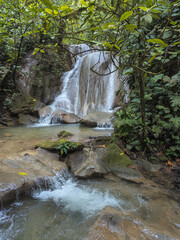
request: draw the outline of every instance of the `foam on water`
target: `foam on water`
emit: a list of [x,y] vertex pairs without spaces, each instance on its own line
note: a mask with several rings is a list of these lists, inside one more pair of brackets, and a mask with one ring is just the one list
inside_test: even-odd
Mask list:
[[89,187],[84,187],[86,186],[79,185],[71,179],[70,179],[66,181],[65,180],[64,184],[53,190],[48,190],[37,193],[34,194],[34,197],[43,201],[52,200],[58,205],[63,205],[63,208],[68,211],[78,212],[82,212],[81,213],[89,216],[93,214],[97,211],[102,209],[107,206],[110,206],[120,208],[120,201],[115,198],[108,193],[108,191],[104,193],[98,191]]

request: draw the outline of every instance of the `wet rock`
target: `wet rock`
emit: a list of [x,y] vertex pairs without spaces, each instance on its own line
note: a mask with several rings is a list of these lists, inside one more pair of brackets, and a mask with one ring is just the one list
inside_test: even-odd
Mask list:
[[68,113],[64,111],[60,110],[57,111],[56,110],[52,116],[51,123],[68,123],[70,124],[75,123],[79,123],[81,119],[76,115],[72,113]]
[[36,185],[37,180],[44,179],[42,178],[53,176],[59,172],[67,170],[67,165],[62,162],[60,162],[57,154],[51,153],[47,151],[42,149],[36,150],[30,150],[10,157],[5,159],[0,159],[0,201],[4,204],[9,202],[15,200],[18,194],[23,194],[30,189]]
[[81,120],[81,124],[82,124],[89,127],[96,127],[99,125],[97,124],[102,124],[103,122],[104,126],[106,123],[107,125],[111,124],[111,121],[112,113],[102,112],[93,112],[95,113],[91,113],[86,116],[86,117]]
[[62,131],[58,133],[58,137],[63,138],[69,137],[74,135],[73,134],[67,131]]
[[39,119],[35,117],[28,114],[27,115],[23,114],[19,114],[19,118],[18,121],[20,125],[25,125],[26,126],[31,125],[37,123],[38,123]]
[[145,223],[134,217],[133,217],[132,213],[128,213],[120,211],[110,207],[106,207],[102,212],[97,219],[97,220],[90,230],[87,240],[125,240],[129,239],[136,240],[145,240],[166,239],[170,239],[169,236],[166,236],[162,233],[157,233],[157,229],[146,225]]
[[63,113],[62,116],[61,122],[64,123],[70,123],[68,124],[79,123],[81,121],[81,117],[80,119],[76,114],[70,113]]
[[50,151],[58,153],[60,150],[61,149],[57,149],[60,145],[62,146],[67,145],[68,147],[69,148],[64,147],[67,149],[67,152],[73,152],[81,150],[85,147],[84,146],[83,144],[79,142],[75,142],[69,141],[66,139],[62,139],[58,140],[55,140],[51,141],[51,140],[43,142],[40,144],[36,145],[36,148],[39,147],[47,150]]
[[38,111],[38,113],[39,117],[44,118],[50,115],[51,111],[51,108],[47,106],[42,108]]

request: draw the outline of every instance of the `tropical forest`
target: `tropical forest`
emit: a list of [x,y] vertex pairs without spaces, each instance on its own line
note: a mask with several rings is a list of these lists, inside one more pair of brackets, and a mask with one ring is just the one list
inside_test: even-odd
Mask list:
[[0,0],[0,204],[0,240],[180,240],[180,77],[180,0],[33,0]]

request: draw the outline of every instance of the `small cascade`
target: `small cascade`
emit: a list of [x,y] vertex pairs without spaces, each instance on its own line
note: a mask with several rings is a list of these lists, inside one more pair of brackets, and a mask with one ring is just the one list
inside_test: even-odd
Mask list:
[[51,179],[48,186],[50,188],[43,191],[34,191],[33,197],[42,201],[46,201],[50,200],[55,202],[59,207],[62,206],[64,210],[72,212],[78,212],[82,214],[87,217],[89,217],[94,214],[98,211],[108,206],[116,207],[121,209],[121,204],[124,204],[124,201],[120,199],[117,199],[108,193],[108,191],[104,192],[104,193],[86,186],[83,186],[76,181],[69,173],[59,174]]
[[[61,112],[72,113],[82,118],[91,112],[110,112],[113,110],[115,102],[115,92],[119,89],[122,84],[124,85],[123,80],[118,77],[118,72],[114,66],[114,62],[118,63],[114,58],[112,62],[110,54],[106,52],[99,51],[95,51],[85,44],[75,45],[70,46],[70,50],[72,54],[74,61],[74,65],[73,69],[69,71],[64,74],[62,79],[63,83],[63,87],[61,92],[55,99],[53,103],[49,106],[50,112],[46,115],[42,115],[40,118],[40,123],[46,125],[54,123],[58,123],[62,120],[60,118]],[[124,86],[125,91],[128,86]],[[127,102],[127,96],[126,99]]]

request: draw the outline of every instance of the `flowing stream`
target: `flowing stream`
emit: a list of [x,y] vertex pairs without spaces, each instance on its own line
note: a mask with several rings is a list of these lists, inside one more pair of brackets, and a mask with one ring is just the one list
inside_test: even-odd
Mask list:
[[[149,232],[151,239],[168,240],[177,240],[180,214],[179,209],[179,204],[175,198],[169,193],[164,194],[161,190],[148,183],[144,185],[134,183],[121,180],[120,179],[116,182],[104,179],[77,180],[67,172],[62,172],[53,177],[46,178],[46,183],[43,188],[37,183],[37,187],[32,189],[30,195],[18,198],[18,193],[16,202],[8,207],[3,207],[0,212],[0,240],[87,240],[91,228],[101,211],[107,207],[112,207],[118,211],[119,210],[129,215],[129,219],[142,226],[144,232]],[[74,139],[88,139],[89,136],[109,135],[113,132],[110,130],[100,131],[96,129],[83,128],[78,125],[62,125],[42,128],[25,128],[21,127],[13,128],[4,128],[0,129],[0,160],[6,159],[16,153],[24,151],[32,147],[39,142],[48,137],[54,137],[59,131],[67,129],[75,134]]]

